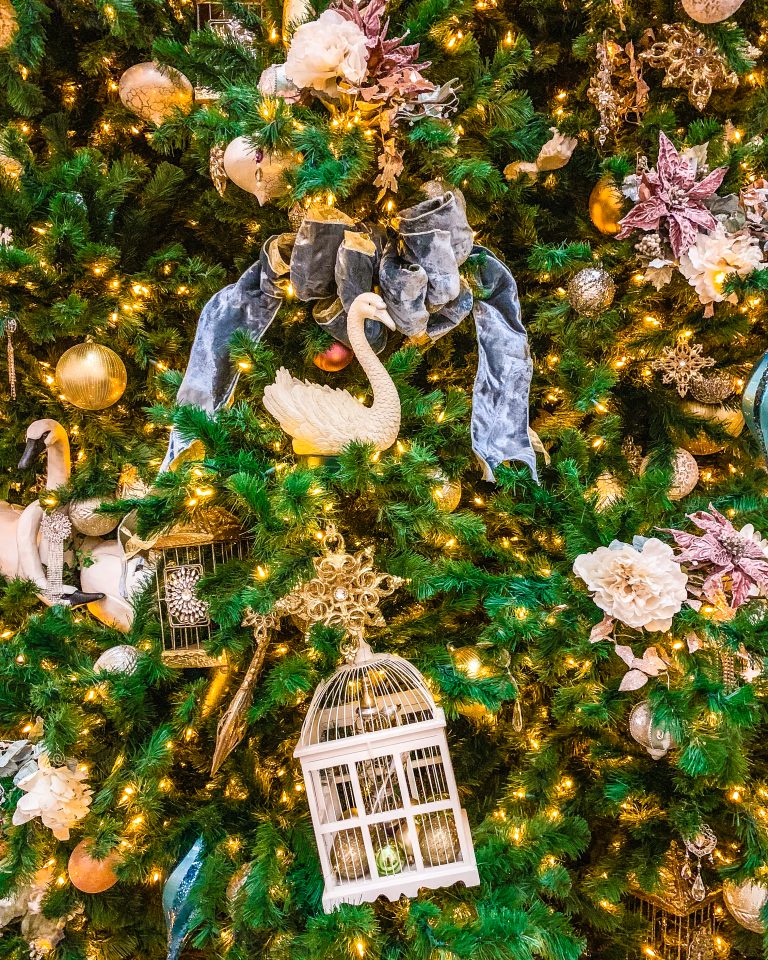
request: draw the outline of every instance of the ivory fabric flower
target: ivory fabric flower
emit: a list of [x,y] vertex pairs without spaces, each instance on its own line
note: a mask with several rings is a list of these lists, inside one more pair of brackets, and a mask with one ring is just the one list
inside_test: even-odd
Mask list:
[[657,231],[663,224],[667,229],[674,256],[679,257],[693,245],[699,232],[713,230],[717,222],[703,202],[714,194],[723,181],[727,168],[718,168],[697,182],[696,176],[697,166],[693,161],[679,154],[670,140],[661,131],[657,167],[643,172],[638,192],[639,199],[636,205],[620,222],[622,228],[617,237],[621,239],[629,236],[632,230]]
[[14,777],[14,784],[26,794],[18,800],[12,821],[14,825],[21,825],[39,816],[44,825],[49,828],[58,840],[69,840],[70,827],[87,816],[93,793],[85,782],[86,773],[78,769],[73,760],[63,766],[53,766],[46,751],[38,754],[36,769],[29,770],[27,765]]
[[726,301],[732,303],[737,303],[736,293],[724,294],[723,286],[727,277],[732,272],[744,277],[764,264],[762,251],[758,240],[747,232],[728,234],[722,224],[718,224],[711,234],[699,234],[696,241],[680,259],[679,268],[681,273],[695,289],[702,304],[707,307],[706,315],[711,317],[714,303]]
[[673,529],[668,530],[681,550],[676,556],[679,562],[701,570],[706,575],[701,590],[707,599],[712,601],[721,593],[731,593],[731,607],[735,609],[741,605],[751,596],[768,592],[768,558],[766,554],[766,543],[750,523],[739,530],[710,504],[709,511],[702,511],[687,515],[704,533],[700,534]]
[[687,598],[687,576],[675,559],[672,548],[657,538],[636,538],[635,546],[614,540],[609,547],[600,547],[592,553],[583,554],[576,558],[573,567],[574,573],[582,579],[593,596],[594,603],[609,616],[632,628],[652,631],[669,629],[674,615],[678,613]]
[[353,85],[361,85],[366,73],[369,53],[365,34],[359,27],[334,10],[325,10],[318,19],[301,25],[294,33],[287,55],[285,66],[285,77],[299,88],[310,89],[333,96],[337,91],[337,80],[344,80]]

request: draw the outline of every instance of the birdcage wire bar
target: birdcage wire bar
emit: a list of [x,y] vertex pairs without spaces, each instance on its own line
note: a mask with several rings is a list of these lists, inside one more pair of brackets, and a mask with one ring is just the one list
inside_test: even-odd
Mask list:
[[437,706],[420,673],[407,661],[394,655],[372,654],[366,647],[353,663],[344,665],[317,689],[307,714],[295,754],[301,761],[325,883],[323,906],[327,912],[341,903],[371,902],[381,895],[396,899],[403,894],[414,896],[421,887],[437,888],[461,881],[470,886],[479,882],[468,822],[459,800],[447,743],[443,711]]

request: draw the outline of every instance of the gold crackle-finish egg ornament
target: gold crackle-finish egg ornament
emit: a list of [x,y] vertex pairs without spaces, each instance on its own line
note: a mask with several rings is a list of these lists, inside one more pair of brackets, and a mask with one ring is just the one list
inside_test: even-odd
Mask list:
[[768,899],[768,888],[762,884],[750,881],[738,883],[726,880],[723,885],[723,897],[726,907],[739,924],[751,931],[761,934],[765,933],[766,927],[761,918],[762,909]]
[[624,201],[621,192],[610,177],[603,177],[594,185],[589,198],[589,214],[593,224],[602,234],[611,235],[618,233],[620,229],[619,221],[623,215]]
[[118,93],[125,107],[140,118],[159,126],[173,114],[176,109],[188,114],[192,106],[194,97],[193,85],[182,73],[171,67],[159,65],[153,62],[144,62],[128,68],[120,77]]
[[710,24],[720,22],[732,16],[743,4],[745,0],[682,0],[682,5],[687,15],[697,22],[704,24]]
[[[688,450],[678,447],[674,452],[672,463],[672,478],[668,493],[669,499],[674,501],[682,499],[692,492],[699,480],[699,469],[696,460]],[[647,471],[650,461],[650,456],[646,456],[641,462],[639,470],[641,475]]]
[[15,8],[9,0],[0,0],[0,48],[4,49],[8,48],[13,41],[18,28],[18,21]]
[[578,313],[589,317],[598,315],[610,307],[615,297],[616,287],[612,277],[601,267],[588,267],[575,274],[568,284],[567,297],[570,304]]
[[123,394],[127,385],[127,371],[121,358],[111,349],[101,344],[86,342],[72,347],[63,354],[56,365],[55,380],[64,399],[81,409],[94,411],[108,408],[118,401]]

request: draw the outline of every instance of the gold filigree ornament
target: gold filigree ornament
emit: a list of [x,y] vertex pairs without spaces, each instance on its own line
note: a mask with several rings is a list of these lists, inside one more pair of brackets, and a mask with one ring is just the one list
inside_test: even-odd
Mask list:
[[[663,40],[656,41],[653,31],[648,32],[652,45],[639,55],[641,60],[650,66],[666,71],[662,83],[663,87],[677,87],[687,90],[690,103],[699,111],[703,111],[715,89],[735,89],[738,85],[738,76],[730,67],[717,46],[700,31],[680,23],[662,25]],[[743,52],[748,57],[759,55],[760,51],[749,45]]]
[[282,616],[291,616],[306,634],[316,624],[342,628],[347,632],[347,640],[341,649],[345,659],[351,662],[363,641],[366,628],[385,626],[385,621],[379,608],[382,599],[391,595],[406,581],[398,576],[377,571],[374,567],[372,546],[367,547],[354,555],[346,552],[345,541],[334,525],[329,523],[321,537],[323,550],[319,557],[314,558],[315,576],[299,585],[277,602],[269,613],[263,614],[247,609],[242,624],[253,629],[256,648],[243,680],[219,723],[212,763],[212,774],[216,773],[224,761],[243,739],[246,731],[246,716],[251,705],[255,688],[266,658],[271,632],[278,629]]

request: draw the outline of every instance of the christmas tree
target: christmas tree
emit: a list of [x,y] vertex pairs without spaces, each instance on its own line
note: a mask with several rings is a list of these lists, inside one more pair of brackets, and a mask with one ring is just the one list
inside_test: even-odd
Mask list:
[[768,768],[762,736],[768,582],[763,350],[768,262],[768,107],[761,64],[765,11],[752,0],[688,0],[678,7],[610,0],[571,10],[562,0],[329,4],[2,1],[0,5],[0,333],[6,342],[0,519],[0,957],[394,959],[761,956],[768,917]]

